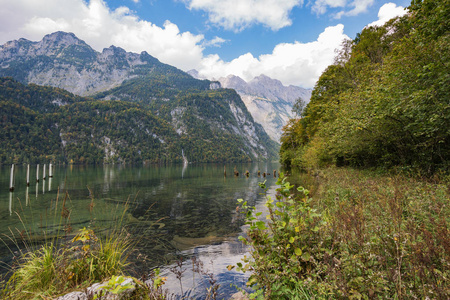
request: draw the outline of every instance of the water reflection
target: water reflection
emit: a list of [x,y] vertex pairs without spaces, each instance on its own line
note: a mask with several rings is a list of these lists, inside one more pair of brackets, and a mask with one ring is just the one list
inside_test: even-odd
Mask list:
[[[207,244],[195,245],[195,240],[184,239],[180,239],[186,243],[182,248],[186,249],[178,252],[177,253],[178,262],[174,262],[162,268],[161,275],[168,278],[164,287],[174,294],[180,299],[205,299],[207,296],[207,289],[211,287],[211,279],[216,280],[219,287],[217,291],[217,299],[228,298],[237,291],[236,287],[246,290],[246,284],[249,274],[235,271],[236,270],[227,270],[229,265],[235,266],[239,262],[247,255],[248,247],[238,240],[239,235],[245,236],[245,232],[249,225],[243,225],[233,235],[221,240],[217,239]],[[255,203],[256,210],[263,213],[258,219],[265,220],[268,211],[262,200]],[[267,196],[274,198],[276,187],[269,182],[270,187],[267,192]],[[177,278],[174,270],[180,270],[180,258],[182,261],[181,271],[183,271],[183,275],[180,282]],[[242,218],[241,214],[235,211],[232,215],[235,223],[238,218]],[[181,286],[184,288],[182,293]]]
[[[145,263],[136,260],[138,272],[148,272],[151,267],[174,263],[174,259],[181,256],[186,258],[186,264],[191,257],[195,257],[204,262],[205,268],[213,268],[213,274],[222,281],[221,286],[225,288],[231,283],[245,282],[244,275],[227,271],[225,266],[238,262],[246,250],[236,238],[242,230],[242,222],[236,212],[236,199],[243,198],[251,205],[257,205],[262,201],[261,190],[257,183],[267,180],[267,186],[273,186],[276,180],[273,176],[258,177],[258,171],[269,173],[278,168],[278,164],[259,163],[261,164],[233,164],[225,167],[229,170],[237,169],[241,175],[224,177],[224,164],[159,166],[131,167],[109,165],[101,166],[52,166],[52,176],[42,181],[42,192],[39,196],[39,183],[36,181],[35,192],[37,201],[29,201],[29,190],[26,186],[26,167],[17,168],[16,190],[23,196],[21,189],[25,190],[25,199],[26,205],[13,205],[13,194],[0,193],[0,233],[8,234],[7,227],[23,229],[23,225],[14,216],[13,212],[17,211],[27,222],[27,229],[38,231],[46,230],[56,232],[60,227],[61,206],[63,201],[70,212],[70,222],[74,230],[84,227],[100,228],[117,226],[119,218],[123,220],[120,226],[127,229],[137,240],[137,250],[148,257]],[[190,295],[195,295],[206,281],[204,277],[197,275],[198,282],[187,276],[187,280],[192,281]],[[0,185],[8,185],[7,172],[0,172]],[[124,213],[126,201],[131,205]],[[249,170],[249,177],[242,175]],[[5,204],[9,199],[9,210]]]
[[29,188],[27,185],[26,190],[26,206],[29,206],[29,200],[30,202],[29,197]]
[[188,166],[188,163],[186,162],[184,163],[183,164],[181,177],[184,178],[184,174]]
[[12,206],[13,196],[13,192],[10,192],[9,195],[9,214],[12,215]]

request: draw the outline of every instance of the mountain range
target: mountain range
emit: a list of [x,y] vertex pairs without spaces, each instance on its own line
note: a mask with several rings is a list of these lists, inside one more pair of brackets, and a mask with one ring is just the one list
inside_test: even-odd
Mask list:
[[[162,63],[145,52],[135,54],[113,46],[98,52],[71,33],[58,32],[48,35],[38,42],[21,39],[8,42],[0,46],[0,104],[2,108],[1,125],[3,129],[0,147],[0,163],[35,161],[47,157],[59,162],[88,163],[123,162],[127,163],[150,162],[166,162],[187,160],[191,162],[249,161],[276,158],[278,145],[270,139],[260,124],[256,123],[239,95],[233,89],[221,88],[219,81],[199,80],[176,68]],[[49,140],[50,146],[46,143],[38,147],[44,140]],[[31,134],[33,142],[26,138]]]

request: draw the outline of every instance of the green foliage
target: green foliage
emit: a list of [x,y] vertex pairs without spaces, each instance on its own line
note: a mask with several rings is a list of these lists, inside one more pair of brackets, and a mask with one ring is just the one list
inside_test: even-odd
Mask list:
[[397,166],[408,167],[431,174],[440,169],[448,170],[450,153],[450,107],[448,100],[450,96],[449,39],[448,20],[450,16],[448,0],[439,1],[413,1],[408,15],[391,21],[382,27],[367,27],[352,41],[347,41],[336,59],[336,63],[328,68],[321,76],[315,87],[310,101],[304,111],[300,121],[292,122],[284,130],[280,155],[283,163],[307,167],[312,167],[329,164],[361,166],[380,166],[390,168]]
[[[103,289],[110,293],[114,295],[119,295],[127,291],[128,290],[135,288],[134,287],[132,283],[123,284],[123,282],[127,279],[123,276],[112,276],[110,280],[105,284],[107,285],[102,286],[102,290]],[[98,295],[100,294],[96,294],[93,299],[98,299],[102,297]]]
[[[247,237],[239,238],[251,247],[251,257],[244,258],[243,263],[236,264],[239,270],[253,272],[247,283],[259,291],[251,297],[261,299],[317,299],[449,299],[450,293],[447,282],[450,275],[450,234],[448,225],[450,221],[448,182],[431,183],[398,176],[391,176],[340,168],[323,170],[320,174],[319,186],[312,198],[304,188],[295,189],[281,175],[275,201],[267,197],[267,222],[261,219],[263,212],[258,212],[242,200],[238,200],[244,209],[248,226]],[[265,184],[261,182],[260,187],[265,188]]]

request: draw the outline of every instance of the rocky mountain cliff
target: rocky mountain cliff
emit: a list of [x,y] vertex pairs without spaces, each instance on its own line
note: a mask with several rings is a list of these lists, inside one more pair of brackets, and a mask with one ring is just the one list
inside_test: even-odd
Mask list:
[[120,48],[113,46],[104,49],[101,53],[96,51],[84,42],[76,37],[73,33],[56,32],[45,36],[40,42],[33,42],[25,39],[21,39],[8,42],[0,46],[0,76],[10,76],[25,84],[32,83],[62,88],[78,95],[87,96],[119,86],[124,80],[136,77],[142,74],[152,72],[154,67],[162,64],[155,58],[144,52],[140,54],[127,52]]
[[[242,100],[234,90],[220,88],[220,83],[207,80],[199,80],[176,68],[162,63],[145,52],[134,54],[113,46],[99,53],[71,33],[58,32],[45,36],[41,42],[33,42],[23,39],[12,41],[0,46],[0,77],[9,76],[0,92],[0,102],[13,112],[15,108],[28,113],[27,126],[33,127],[32,120],[36,119],[43,120],[39,128],[48,127],[58,138],[62,148],[57,157],[61,160],[80,162],[141,162],[181,161],[183,157],[193,162],[236,161],[248,161],[273,158],[277,155],[277,146],[269,137],[261,126],[255,122]],[[81,98],[71,103],[58,96],[59,90],[45,90],[42,103],[35,99],[34,89],[41,91],[39,87],[18,85],[14,79],[25,85],[31,83],[61,88],[78,95],[88,95],[93,98]],[[11,136],[25,127],[7,118],[4,127],[16,128],[7,134]],[[4,156],[4,163],[21,159],[14,156]],[[0,148],[8,152],[8,145],[2,143]],[[21,91],[19,96],[11,92],[11,89]],[[42,111],[40,106],[44,107],[50,111]],[[89,152],[88,160],[83,152]],[[26,157],[25,151],[20,157]]]
[[295,86],[285,86],[278,80],[272,79],[265,75],[261,75],[248,82],[237,76],[231,75],[218,80],[222,87],[235,89],[241,97],[256,122],[262,125],[268,134],[274,141],[279,142],[282,131],[282,127],[286,124],[289,119],[294,117],[292,111],[292,107],[298,98],[302,98],[305,102],[309,102],[311,95],[311,90]]
[[[285,87],[279,80],[273,79],[265,75],[261,75],[248,82],[238,76],[232,75],[218,79],[222,88],[230,88],[236,90],[241,97],[254,119],[257,123],[261,124],[271,139],[279,143],[282,131],[282,127],[286,124],[289,119],[293,118],[292,108],[298,98],[304,99],[305,103],[309,102],[312,90],[291,85]],[[188,73],[194,77],[199,78],[197,70],[190,70]]]

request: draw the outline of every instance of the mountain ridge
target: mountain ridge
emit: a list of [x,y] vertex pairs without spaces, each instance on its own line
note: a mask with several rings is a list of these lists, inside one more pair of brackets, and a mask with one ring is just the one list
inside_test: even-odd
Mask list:
[[72,33],[58,32],[46,35],[40,42],[33,42],[22,38],[18,40],[10,41],[0,46],[0,76],[10,76],[25,84],[32,83],[40,85],[48,85],[65,89],[73,93],[83,96],[88,96],[120,85],[123,81],[137,76],[140,68],[145,65],[149,71],[160,61],[143,51],[139,54],[128,52],[119,47],[111,46],[98,53],[87,44]]
[[[156,118],[152,124],[156,126],[170,127],[175,137],[172,136],[173,152],[162,161],[180,161],[182,151],[191,162],[236,161],[250,161],[273,158],[277,155],[277,145],[271,141],[262,127],[254,121],[239,95],[233,90],[221,88],[218,82],[195,79],[190,75],[172,66],[164,64],[145,52],[139,54],[127,52],[123,49],[113,46],[98,52],[71,33],[57,32],[44,37],[40,42],[33,42],[23,39],[12,41],[0,46],[0,76],[10,76],[23,84],[37,84],[36,88],[40,89],[42,85],[62,88],[77,95],[89,95],[93,98],[66,105],[62,101],[57,108],[44,104],[51,109],[56,109],[56,114],[63,115],[71,119],[68,109],[74,109],[76,114],[80,114],[80,129],[73,122],[66,131],[59,129],[62,149],[67,152],[67,145],[76,149],[71,152],[79,153],[81,144],[94,153],[89,159],[96,162],[115,160],[137,162],[145,160],[161,161],[161,157],[153,159],[144,155],[132,143],[136,143],[152,152],[149,143],[161,150],[165,147],[159,138],[153,138],[151,127],[139,128],[142,123],[126,112],[132,111],[144,118]],[[102,121],[98,116],[103,116],[108,120],[115,118],[108,117],[109,111],[119,115],[123,113],[126,119],[119,133],[114,131],[114,124]],[[114,152],[120,154],[118,149],[123,146],[124,156],[105,156],[106,150],[114,140],[106,133],[110,131],[106,126],[112,127],[110,135],[121,141]],[[66,137],[71,135],[71,129],[78,134],[72,144]],[[77,155],[73,162],[83,162],[83,156]],[[90,109],[96,110],[98,114],[91,114]],[[82,139],[87,139],[91,144],[85,144]],[[148,143],[141,141],[152,137]],[[88,125],[91,117],[94,124]],[[7,94],[6,88],[0,93]],[[66,154],[63,159],[70,160]],[[131,104],[119,104],[124,101]],[[48,113],[37,110],[40,114]],[[130,132],[126,126],[132,127]],[[147,130],[147,134],[140,133]],[[130,140],[130,136],[136,137]]]

